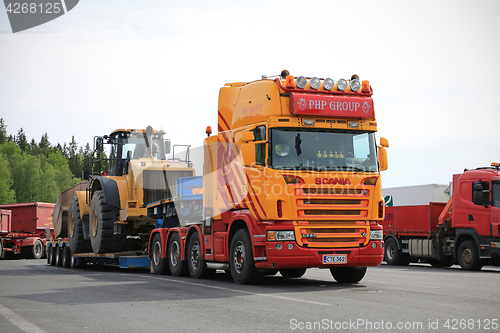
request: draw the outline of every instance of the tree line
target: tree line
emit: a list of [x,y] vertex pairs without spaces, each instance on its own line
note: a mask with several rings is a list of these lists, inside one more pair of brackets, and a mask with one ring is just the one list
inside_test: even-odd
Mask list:
[[51,144],[47,133],[42,136],[39,142],[34,139],[28,140],[22,127],[16,135],[7,135],[7,126],[1,117],[0,122],[0,204],[12,203],[39,202],[55,203],[60,192],[65,190],[81,181],[82,172],[89,169],[88,161],[92,154],[92,150],[88,142],[84,148],[78,145],[73,136],[70,143],[61,145],[59,143],[55,146]]

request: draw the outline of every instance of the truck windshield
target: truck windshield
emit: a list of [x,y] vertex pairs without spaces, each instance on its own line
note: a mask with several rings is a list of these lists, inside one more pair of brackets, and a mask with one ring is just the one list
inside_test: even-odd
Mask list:
[[274,169],[308,169],[321,171],[324,170],[349,170],[365,172],[366,171],[374,172],[378,171],[378,167],[374,134],[373,132],[363,131],[349,131],[309,129],[285,128],[275,128],[270,131],[271,153],[271,164]]
[[[141,133],[125,133],[121,139],[121,158],[124,159],[155,158],[155,159],[164,160],[166,159],[163,147],[163,135],[153,134],[152,137],[152,142],[151,147],[147,147],[145,135]],[[112,145],[112,155],[119,154],[119,149],[118,145]]]

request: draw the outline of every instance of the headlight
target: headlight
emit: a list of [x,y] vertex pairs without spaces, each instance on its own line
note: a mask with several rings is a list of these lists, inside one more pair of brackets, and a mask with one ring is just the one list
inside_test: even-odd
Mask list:
[[350,86],[352,91],[355,92],[359,91],[361,87],[361,84],[359,80],[355,79],[353,80],[351,80]]
[[383,230],[371,230],[370,233],[370,240],[382,240],[383,236]]
[[305,88],[307,84],[307,79],[305,77],[301,76],[299,76],[298,78],[297,76],[296,83],[297,87],[301,89]]
[[325,90],[332,90],[334,86],[334,80],[330,78],[325,78],[323,82],[323,86]]
[[342,78],[337,81],[337,88],[339,91],[343,91],[347,89],[348,85],[347,81],[344,79]]
[[310,81],[310,85],[312,89],[318,89],[321,85],[321,81],[316,77],[312,77]]
[[295,238],[294,231],[268,231],[267,234],[267,240],[270,241],[290,241],[295,240]]

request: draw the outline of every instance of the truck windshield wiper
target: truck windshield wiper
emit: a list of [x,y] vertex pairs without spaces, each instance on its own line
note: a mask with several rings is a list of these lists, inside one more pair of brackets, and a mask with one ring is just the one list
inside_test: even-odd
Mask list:
[[364,168],[348,166],[328,166],[330,167],[325,167],[325,169],[330,170],[351,170],[360,172],[364,172],[366,171]]
[[301,144],[300,133],[297,133],[296,137],[295,138],[295,147],[299,162],[299,163],[301,167],[303,166],[303,162],[301,154]]

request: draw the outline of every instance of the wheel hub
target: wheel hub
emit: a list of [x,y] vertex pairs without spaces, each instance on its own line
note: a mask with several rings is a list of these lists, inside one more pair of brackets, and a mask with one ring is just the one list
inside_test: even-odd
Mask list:
[[467,265],[471,263],[472,259],[472,253],[470,249],[469,248],[465,248],[461,255],[463,263],[467,264]]
[[235,268],[239,271],[241,271],[244,265],[244,261],[245,251],[243,244],[240,242],[238,242],[236,248],[235,246],[234,259]]

